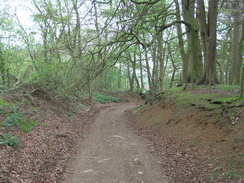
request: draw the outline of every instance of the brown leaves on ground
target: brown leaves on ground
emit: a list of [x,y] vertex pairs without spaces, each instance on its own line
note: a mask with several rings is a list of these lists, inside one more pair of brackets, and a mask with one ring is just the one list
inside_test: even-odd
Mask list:
[[92,117],[97,109],[82,111],[69,118],[65,113],[65,111],[61,112],[63,110],[53,110],[58,107],[51,106],[49,101],[44,100],[35,101],[35,107],[28,105],[22,106],[23,111],[30,117],[39,121],[40,125],[34,129],[31,133],[24,133],[17,129],[13,130],[13,134],[17,136],[21,141],[21,145],[16,149],[6,146],[0,146],[0,158],[1,162],[0,167],[0,182],[3,183],[55,183],[61,178],[64,171],[66,161],[71,157],[77,143],[89,125],[92,120]]

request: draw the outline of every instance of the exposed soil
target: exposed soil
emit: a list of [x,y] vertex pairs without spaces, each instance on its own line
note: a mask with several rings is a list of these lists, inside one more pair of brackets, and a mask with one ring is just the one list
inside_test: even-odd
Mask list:
[[165,183],[170,181],[164,174],[160,166],[161,163],[160,158],[154,155],[152,143],[144,138],[137,136],[132,129],[127,126],[128,120],[125,111],[133,108],[136,105],[124,103],[122,104],[111,104],[107,109],[100,112],[86,137],[83,142],[80,143],[80,150],[78,155],[74,157],[66,171],[67,173],[64,183],[116,183]]
[[207,182],[222,183],[224,182],[229,183],[234,182],[239,183],[244,182],[240,177],[244,175],[244,160],[243,155],[244,149],[243,142],[243,133],[244,125],[243,121],[244,117],[242,108],[240,113],[239,120],[234,126],[228,119],[219,118],[219,111],[204,111],[191,107],[177,107],[174,103],[162,102],[152,106],[148,105],[130,114],[134,119],[134,123],[130,123],[138,130],[138,134],[147,138],[153,142],[158,152],[162,159],[162,165],[166,171],[166,175],[173,178],[174,182],[186,183]]

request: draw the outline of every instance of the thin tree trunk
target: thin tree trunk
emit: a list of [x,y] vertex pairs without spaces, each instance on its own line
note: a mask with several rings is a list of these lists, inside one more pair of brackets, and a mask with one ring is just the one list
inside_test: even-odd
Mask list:
[[139,59],[140,63],[140,77],[141,89],[143,90],[144,89],[144,85],[143,72],[143,65],[141,51],[139,48],[139,57],[140,61]]
[[150,91],[152,88],[152,83],[151,74],[149,62],[148,57],[148,53],[146,47],[144,50],[145,56],[146,66],[148,81]]

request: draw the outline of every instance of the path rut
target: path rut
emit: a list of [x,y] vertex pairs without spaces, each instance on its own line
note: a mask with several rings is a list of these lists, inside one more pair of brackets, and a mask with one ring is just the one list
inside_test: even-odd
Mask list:
[[126,125],[128,119],[124,112],[136,106],[133,104],[113,104],[108,108],[101,111],[98,115],[94,123],[86,137],[80,145],[80,149],[78,155],[73,158],[67,169],[67,173],[65,177],[64,183],[168,183],[169,179],[162,173],[162,169],[160,167],[160,158],[153,155],[150,151],[150,145],[148,141],[142,137],[136,135],[136,133]]

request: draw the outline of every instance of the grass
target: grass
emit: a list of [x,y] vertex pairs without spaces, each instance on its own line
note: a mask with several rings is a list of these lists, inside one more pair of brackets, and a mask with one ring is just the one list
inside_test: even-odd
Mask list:
[[116,97],[109,96],[104,94],[98,93],[96,93],[95,96],[95,100],[100,103],[103,104],[109,103],[112,102],[117,102],[115,103],[121,102],[121,99]]
[[179,92],[183,90],[183,87],[172,87],[174,88],[170,88],[165,91],[168,93],[174,93]]

